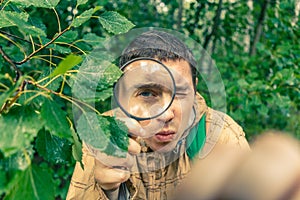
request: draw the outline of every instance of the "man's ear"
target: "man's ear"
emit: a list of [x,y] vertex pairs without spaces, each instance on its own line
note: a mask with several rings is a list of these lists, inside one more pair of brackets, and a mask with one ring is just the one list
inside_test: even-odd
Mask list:
[[196,88],[198,84],[198,77],[196,77],[195,84]]

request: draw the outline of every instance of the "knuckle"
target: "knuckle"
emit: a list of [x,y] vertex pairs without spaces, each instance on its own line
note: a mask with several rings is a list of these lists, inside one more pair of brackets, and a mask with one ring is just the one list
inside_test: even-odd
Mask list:
[[125,172],[121,172],[119,175],[119,178],[120,182],[124,182],[125,181],[130,177],[129,173]]

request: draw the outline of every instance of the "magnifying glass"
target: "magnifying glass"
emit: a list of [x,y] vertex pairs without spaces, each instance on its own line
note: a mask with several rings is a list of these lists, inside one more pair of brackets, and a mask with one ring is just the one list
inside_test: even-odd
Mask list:
[[176,87],[174,78],[170,70],[161,62],[155,59],[146,57],[140,57],[131,60],[123,65],[120,69],[124,72],[117,82],[114,87],[114,99],[118,107],[129,117],[139,121],[153,119],[163,114],[171,105],[174,99],[176,92]]

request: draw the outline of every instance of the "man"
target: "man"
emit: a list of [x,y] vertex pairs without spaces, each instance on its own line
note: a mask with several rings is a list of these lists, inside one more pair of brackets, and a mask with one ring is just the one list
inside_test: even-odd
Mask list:
[[[102,159],[95,159],[84,146],[83,150],[84,154],[83,158],[84,170],[77,162],[71,182],[67,199],[170,199],[178,186],[191,170],[193,160],[205,157],[216,145],[223,144],[231,145],[240,150],[249,150],[249,146],[246,140],[245,135],[241,128],[227,115],[209,108],[201,95],[196,92],[197,78],[196,63],[192,54],[183,42],[170,34],[160,31],[148,31],[135,38],[123,52],[120,61],[120,66],[133,59],[141,57],[149,57],[160,61],[172,71],[176,85],[176,92],[175,97],[171,105],[162,115],[150,120],[136,121],[132,119],[124,120],[131,134],[127,158],[114,165],[107,164],[106,160],[117,160],[110,156],[102,155]],[[155,133],[141,132],[150,123],[163,124]]]

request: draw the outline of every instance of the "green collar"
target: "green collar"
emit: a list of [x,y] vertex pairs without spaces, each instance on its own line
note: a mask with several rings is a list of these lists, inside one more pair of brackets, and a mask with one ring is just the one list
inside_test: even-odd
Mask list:
[[205,143],[206,139],[206,128],[205,121],[206,115],[204,114],[200,120],[191,130],[188,136],[187,135],[186,143],[187,151],[186,149],[187,154],[192,161],[194,158],[200,151],[203,147]]

